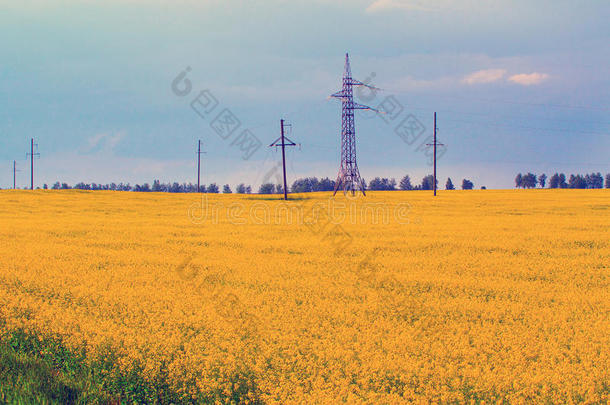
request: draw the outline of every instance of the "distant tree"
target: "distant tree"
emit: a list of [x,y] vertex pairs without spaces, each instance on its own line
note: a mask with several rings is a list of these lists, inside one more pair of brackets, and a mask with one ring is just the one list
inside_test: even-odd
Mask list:
[[74,189],[85,190],[90,190],[91,188],[92,187],[88,184],[82,183],[84,182],[78,182],[74,187]]
[[162,190],[161,184],[159,180],[155,180],[153,181],[152,190],[154,192],[161,192]]
[[250,194],[252,193],[252,189],[250,185],[249,185],[247,186],[246,187],[246,194]]
[[229,185],[230,184],[225,184],[223,187],[223,193],[232,193],[232,191]]
[[[433,189],[434,181],[434,176],[432,175],[426,175],[422,180],[421,186],[421,190],[431,190]],[[438,179],[437,182],[438,184]]]
[[566,177],[564,173],[560,173],[562,174],[559,174],[559,188],[568,188],[568,185],[566,181]]
[[279,184],[278,183],[275,187],[275,193],[278,194],[283,194],[284,192],[283,186]]
[[333,191],[335,186],[335,181],[330,179],[328,177],[321,179],[318,183],[318,186],[316,191]]
[[55,182],[52,187],[53,190],[58,190],[62,187],[61,186],[59,182]]
[[527,174],[522,176],[522,187],[525,188],[535,188],[538,182],[537,179],[536,175],[533,174],[528,172]]
[[302,178],[296,179],[293,183],[291,187],[292,192],[296,193],[300,193],[316,191],[318,187],[319,183],[318,179],[315,176],[310,178]]
[[462,184],[462,190],[472,190],[474,186],[473,182],[470,181],[466,179],[463,179]]
[[319,180],[315,177],[309,177],[305,178],[300,178],[295,180],[290,188],[292,192],[299,193],[309,192],[324,191],[330,191],[334,190],[335,183],[327,177]]
[[210,193],[218,193],[219,191],[219,189],[216,183],[212,183],[208,186],[207,187],[207,192]]
[[69,189],[71,188],[70,185],[64,182],[64,183],[61,184],[61,189]]
[[481,190],[486,190],[487,189],[486,186],[481,186]]
[[549,188],[554,189],[559,188],[559,175],[558,173],[554,173],[549,179]]
[[541,188],[545,188],[547,176],[543,172],[538,178],[538,182]]
[[405,175],[401,180],[399,186],[400,189],[403,190],[411,190],[414,188],[413,187],[411,183],[410,177],[409,175]]
[[311,187],[311,191],[321,191],[320,188],[321,187],[320,184],[319,180],[315,177],[310,177],[312,178],[308,178],[305,180],[309,182]]
[[265,183],[261,185],[259,189],[258,194],[270,194],[274,193],[275,189],[275,185],[271,183]]
[[246,188],[244,183],[240,183],[236,188],[236,193],[241,194],[245,194]]
[[587,187],[587,183],[585,178],[581,175],[577,175],[571,174],[568,183],[568,187],[574,189],[586,189]]
[[43,189],[47,190],[48,189],[48,185],[46,184],[47,183],[43,184]]
[[376,177],[371,180],[368,183],[367,189],[377,191],[375,190],[380,190],[383,188],[382,181],[380,177]]
[[515,180],[515,184],[516,188],[523,188],[523,177],[521,173],[520,173],[516,176]]
[[609,189],[610,187],[610,173],[606,175],[605,182],[605,188]]
[[381,178],[377,177],[375,178],[369,182],[368,189],[371,190],[395,190],[396,188],[396,183],[395,179]]
[[446,184],[446,190],[454,190],[455,188],[450,178],[448,178]]
[[585,180],[587,184],[587,188],[594,189],[599,189],[603,188],[604,183],[604,179],[600,172],[596,173],[592,173],[585,176]]

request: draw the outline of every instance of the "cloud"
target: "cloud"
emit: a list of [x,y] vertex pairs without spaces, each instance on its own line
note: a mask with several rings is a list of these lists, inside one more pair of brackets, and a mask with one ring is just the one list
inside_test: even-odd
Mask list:
[[433,1],[427,0],[375,0],[366,8],[366,12],[379,12],[389,10],[406,10],[413,11],[436,12],[456,12],[454,11],[471,12],[474,8],[479,12],[488,10],[492,10],[498,6],[497,4],[490,4],[475,0],[437,0]]
[[508,80],[514,83],[526,86],[539,84],[549,78],[549,74],[543,73],[533,72],[535,73],[528,74],[522,73],[524,74],[518,74],[510,76]]
[[467,85],[490,83],[495,82],[500,80],[504,77],[506,73],[506,69],[487,69],[474,72],[466,76],[462,79],[462,83],[469,84]]
[[113,134],[103,133],[94,135],[87,139],[87,145],[82,152],[86,154],[95,153],[101,151],[112,151],[117,145],[126,135],[124,131],[119,131]]
[[423,1],[413,0],[376,0],[366,8],[366,12],[372,12],[395,9],[412,10],[428,11],[432,11],[433,9],[427,6],[425,6]]

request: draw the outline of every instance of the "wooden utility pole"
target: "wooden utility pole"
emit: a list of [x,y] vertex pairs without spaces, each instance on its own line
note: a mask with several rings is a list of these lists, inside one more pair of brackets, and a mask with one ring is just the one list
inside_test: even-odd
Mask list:
[[34,166],[33,161],[35,156],[40,156],[40,153],[34,153],[34,145],[33,138],[31,138],[31,149],[30,153],[26,153],[26,157],[29,156],[31,161],[31,190],[35,189],[34,188]]
[[13,189],[16,189],[16,170],[17,172],[16,166],[16,162],[14,159],[13,164]]
[[431,144],[425,144],[428,146],[433,146],[433,153],[434,155],[433,160],[434,164],[433,179],[433,184],[434,196],[436,196],[437,192],[437,146],[444,146],[444,144],[440,143],[437,142],[437,136],[436,138],[437,133],[436,112],[434,112],[434,129],[433,133],[434,133],[433,143]]
[[[271,144],[268,146],[273,147],[281,146],[282,150],[283,175],[284,191],[284,200],[287,200],[287,188],[286,169],[285,146],[296,146],[296,143],[285,137],[285,133],[284,129],[285,125],[284,123],[284,119],[280,119],[281,132],[281,136],[277,139]],[[290,143],[286,143],[287,140]]]
[[201,140],[198,140],[198,147],[197,154],[198,158],[197,171],[197,191],[199,194],[200,190],[200,166],[201,168],[200,158],[202,153],[207,153],[201,151]]

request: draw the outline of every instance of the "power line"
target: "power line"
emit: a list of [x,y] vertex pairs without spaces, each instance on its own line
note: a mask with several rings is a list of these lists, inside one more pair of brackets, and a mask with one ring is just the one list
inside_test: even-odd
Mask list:
[[[514,119],[521,119],[545,121],[560,122],[564,122],[574,124],[589,124],[610,125],[610,121],[588,120],[579,120],[556,118],[545,118],[541,117],[521,116],[511,115],[513,116],[505,115],[493,117],[495,118],[507,120]],[[490,117],[493,113],[492,111],[488,112],[469,112],[452,110],[444,109],[437,110],[435,111],[459,115],[466,115]],[[409,104],[410,109],[426,111],[432,112],[436,109],[433,108],[419,107]]]
[[[538,103],[526,102],[511,100],[490,99],[484,98],[476,98],[460,96],[452,96],[447,95],[443,96],[436,96],[436,98],[454,99],[480,102],[487,103],[495,103],[506,104],[523,105],[540,107],[574,109],[581,109],[603,111],[610,111],[610,107],[602,106],[596,106],[575,105],[567,104],[545,103]],[[396,94],[404,94],[409,93],[406,91],[391,91]]]
[[592,131],[584,131],[578,130],[562,129],[546,128],[525,126],[506,124],[497,124],[484,122],[480,122],[465,120],[454,120],[449,119],[448,122],[468,123],[469,124],[480,125],[494,127],[512,128],[524,130],[530,130],[550,132],[574,133],[594,135],[606,135],[607,133]]
[[534,162],[530,161],[504,160],[489,160],[481,159],[473,160],[469,159],[468,162],[471,163],[490,163],[512,165],[521,165],[544,166],[552,165],[565,166],[591,166],[606,167],[610,167],[610,163],[603,163],[581,162],[569,162],[547,161],[538,161]]
[[[503,103],[508,104],[523,105],[543,107],[557,108],[574,109],[582,109],[604,111],[610,111],[610,107],[598,107],[578,105],[561,104],[547,103],[540,103],[522,102],[509,100],[479,99],[474,99],[472,100],[483,102],[490,103],[488,102],[497,103]],[[469,99],[464,97],[455,97],[453,98],[462,99]]]

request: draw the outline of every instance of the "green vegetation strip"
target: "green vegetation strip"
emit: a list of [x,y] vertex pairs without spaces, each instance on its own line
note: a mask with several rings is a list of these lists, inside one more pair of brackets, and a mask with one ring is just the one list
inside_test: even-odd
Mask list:
[[[87,354],[84,350],[79,352],[69,350],[59,338],[43,338],[23,330],[0,332],[0,404],[155,404],[222,403],[235,404],[254,393],[254,400],[249,403],[260,404],[257,388],[250,373],[241,373],[231,378],[233,388],[232,392],[221,392],[217,390],[200,394],[197,398],[183,396],[169,385],[169,379],[163,366],[152,380],[144,380],[141,366],[134,365],[127,371],[118,369],[118,356],[110,349],[103,350],[91,361],[87,361]],[[3,326],[0,321],[0,331]]]
[[145,382],[137,368],[127,373],[119,372],[116,367],[116,359],[109,350],[104,356],[100,356],[91,363],[86,362],[86,352],[75,353],[67,349],[58,338],[40,338],[23,330],[4,332],[0,338],[0,403],[21,404],[84,404],[131,403],[185,403],[184,399],[180,400],[177,394],[169,389],[167,381],[157,381],[153,384]]

